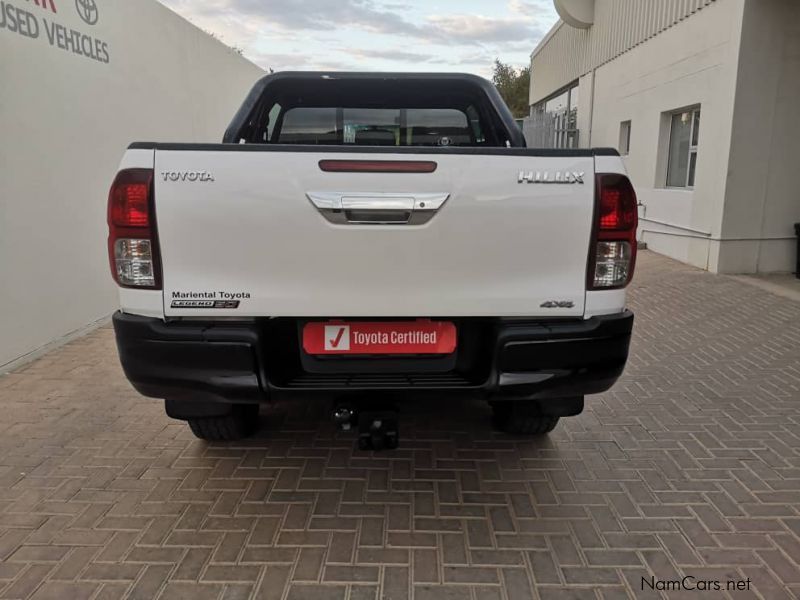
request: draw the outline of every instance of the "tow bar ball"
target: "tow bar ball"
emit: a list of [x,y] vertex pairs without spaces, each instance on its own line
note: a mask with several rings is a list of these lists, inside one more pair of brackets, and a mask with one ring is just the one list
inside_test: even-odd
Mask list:
[[354,408],[348,405],[341,405],[336,407],[332,415],[334,423],[343,431],[350,431],[356,422],[356,412]]
[[377,410],[360,411],[350,405],[339,405],[334,409],[332,418],[341,431],[351,431],[354,425],[358,425],[358,445],[360,450],[370,450],[379,451],[385,449],[397,449],[399,441],[397,410]]

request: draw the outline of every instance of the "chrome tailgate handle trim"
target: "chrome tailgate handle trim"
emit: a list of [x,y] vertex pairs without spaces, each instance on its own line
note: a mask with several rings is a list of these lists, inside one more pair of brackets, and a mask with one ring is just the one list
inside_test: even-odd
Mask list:
[[420,225],[428,222],[449,199],[449,193],[412,193],[382,192],[375,193],[357,192],[307,192],[307,196],[310,201],[328,221],[336,224],[365,225],[375,224],[410,225]]
[[411,197],[361,197],[345,196],[341,198],[341,206],[343,210],[387,211],[395,211],[404,210],[410,212],[414,210],[415,200]]

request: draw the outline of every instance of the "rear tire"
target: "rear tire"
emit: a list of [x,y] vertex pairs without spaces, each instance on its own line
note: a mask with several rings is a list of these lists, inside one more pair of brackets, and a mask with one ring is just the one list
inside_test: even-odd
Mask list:
[[512,434],[536,436],[546,434],[552,431],[559,421],[559,417],[542,414],[540,405],[533,401],[509,401],[505,402],[499,402],[492,405],[493,413],[493,422],[496,428],[504,432]]
[[244,438],[255,432],[258,426],[259,405],[255,404],[232,405],[231,413],[221,416],[199,417],[186,419],[195,437],[209,441],[232,441]]

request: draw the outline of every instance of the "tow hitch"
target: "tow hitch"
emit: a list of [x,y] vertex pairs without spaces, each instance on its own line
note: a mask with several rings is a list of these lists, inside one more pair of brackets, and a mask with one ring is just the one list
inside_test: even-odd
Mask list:
[[370,450],[379,451],[385,449],[396,449],[399,443],[398,422],[398,411],[396,407],[390,406],[379,408],[372,406],[361,409],[356,404],[338,404],[333,413],[333,420],[342,431],[350,431],[354,426],[358,426],[358,444],[360,450]]

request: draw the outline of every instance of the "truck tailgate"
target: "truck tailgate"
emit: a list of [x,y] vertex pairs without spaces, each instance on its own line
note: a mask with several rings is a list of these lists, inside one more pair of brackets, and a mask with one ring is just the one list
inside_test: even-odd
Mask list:
[[[594,159],[590,156],[538,156],[534,153],[442,153],[328,152],[315,150],[232,148],[228,150],[188,148],[155,151],[155,200],[162,264],[165,315],[172,316],[291,316],[314,317],[511,316],[538,317],[580,316],[584,313],[586,266],[594,205]],[[433,172],[328,172],[319,165],[323,161],[428,161],[436,164]],[[521,174],[582,173],[585,183],[529,184]],[[405,222],[403,212],[413,215]]]

